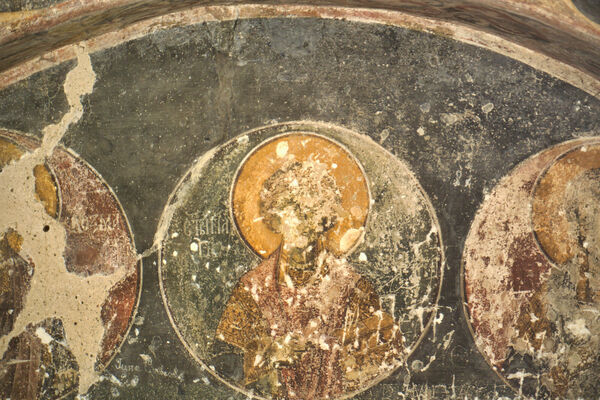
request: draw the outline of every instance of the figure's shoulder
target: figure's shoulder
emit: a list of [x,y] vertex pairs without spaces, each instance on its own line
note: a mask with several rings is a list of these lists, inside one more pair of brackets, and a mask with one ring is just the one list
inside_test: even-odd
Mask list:
[[274,272],[277,266],[279,258],[278,252],[276,251],[268,257],[260,262],[260,263],[249,271],[244,274],[240,279],[240,284],[244,285],[248,287],[255,285],[259,285],[269,280],[274,276]]

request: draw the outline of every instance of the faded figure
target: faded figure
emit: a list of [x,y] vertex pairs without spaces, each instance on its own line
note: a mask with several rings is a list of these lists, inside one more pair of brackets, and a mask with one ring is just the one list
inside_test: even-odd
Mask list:
[[564,195],[564,214],[568,227],[568,237],[563,239],[572,243],[572,253],[564,263],[558,263],[552,268],[548,280],[521,312],[518,323],[519,333],[524,340],[521,352],[533,356],[538,368],[545,372],[540,377],[541,383],[548,389],[550,397],[571,399],[588,398],[594,394],[600,393],[600,285],[600,169],[592,169],[586,171],[568,183]]
[[573,257],[559,268],[553,269],[548,284],[548,291],[545,295],[548,305],[547,316],[551,326],[562,335],[550,346],[556,351],[556,364],[552,370],[547,385],[551,387],[554,395],[569,399],[583,398],[600,393],[600,230],[600,169],[592,169],[585,172],[570,182],[565,193],[566,217],[574,245]]
[[379,298],[370,282],[358,274],[346,261],[327,250],[325,235],[346,212],[341,205],[340,194],[334,178],[328,173],[327,164],[311,159],[301,162],[290,160],[265,181],[260,194],[260,214],[269,229],[281,236],[281,242],[278,249],[242,277],[233,292],[222,315],[217,331],[218,338],[244,351],[244,385],[251,385],[277,399],[317,399],[332,398],[356,390],[382,373],[395,367],[395,360],[402,359],[402,336],[390,315],[382,310]]

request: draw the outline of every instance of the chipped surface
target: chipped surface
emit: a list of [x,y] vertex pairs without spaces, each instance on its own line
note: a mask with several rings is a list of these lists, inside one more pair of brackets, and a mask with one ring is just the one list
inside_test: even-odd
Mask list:
[[[363,166],[370,183],[374,176],[389,179],[370,195],[375,204],[415,204],[401,189],[418,181],[439,223],[439,231],[419,230],[432,238],[442,236],[445,259],[441,295],[433,314],[427,298],[414,306],[400,303],[399,298],[413,296],[415,276],[398,279],[395,245],[427,260],[428,243],[421,238],[411,243],[368,236],[382,227],[369,224],[374,211],[370,208],[362,242],[360,226],[347,230],[341,247],[352,251],[339,269],[371,282],[383,310],[380,315],[392,315],[406,324],[401,329],[411,354],[382,382],[380,370],[348,362],[346,382],[366,377],[354,399],[519,398],[519,387],[526,387],[531,372],[509,371],[514,390],[498,377],[478,351],[469,332],[462,309],[459,265],[467,233],[477,209],[497,183],[523,160],[555,144],[577,137],[598,135],[600,106],[596,97],[599,85],[590,75],[486,33],[447,23],[394,12],[328,7],[247,5],[238,7],[200,7],[146,20],[86,42],[96,79],[93,92],[83,98],[81,120],[70,125],[61,142],[93,166],[117,194],[132,224],[138,248],[147,268],[139,313],[119,352],[82,399],[131,398],[242,399],[249,397],[214,376],[224,376],[244,391],[252,388],[244,384],[244,351],[215,337],[199,337],[198,344],[213,340],[215,358],[202,369],[175,332],[160,298],[157,251],[163,241],[175,243],[185,234],[183,230],[168,231],[187,201],[184,192],[169,201],[179,179],[191,169],[189,190],[204,177],[202,168],[224,145],[249,151],[268,138],[255,141],[248,129],[298,120],[324,121],[315,125],[354,131],[369,137],[366,149],[382,147],[390,158],[378,158],[373,162],[382,173],[367,172],[368,156],[346,142],[353,134],[338,139]],[[62,87],[65,77],[75,64],[75,46],[67,46],[4,74],[0,94],[0,126],[40,137],[47,124],[58,124],[71,107]],[[191,314],[229,301],[234,287],[248,271],[256,271],[264,260],[241,244],[228,211],[207,219],[198,227],[220,239],[235,242],[240,262],[231,267],[212,260],[195,264],[181,286],[194,296],[186,304]],[[61,327],[49,319],[20,334],[22,350],[51,347],[60,352]],[[227,246],[208,246],[206,237],[162,254],[168,262],[194,254],[228,251]],[[199,293],[208,275],[233,285],[220,292]],[[577,317],[564,328],[582,339],[591,330],[583,317]],[[334,347],[326,336],[312,336],[315,351],[334,353]],[[28,264],[13,256],[23,287],[27,288]],[[387,168],[399,162],[414,174],[404,185],[394,186],[405,169]],[[248,375],[268,358],[257,353],[246,365]],[[386,240],[391,251],[374,254],[367,245]],[[276,353],[283,361],[291,355],[286,350],[303,343],[291,340]],[[41,183],[36,196],[52,200],[52,189]],[[282,290],[299,287],[289,273],[283,277]],[[405,219],[404,215],[380,213],[374,221]],[[8,249],[20,248],[20,238],[9,231]],[[73,384],[69,363],[56,375]],[[209,330],[214,333],[223,313],[215,309]],[[128,292],[135,282],[127,281],[112,292]],[[515,275],[514,280],[526,288],[528,274]],[[204,329],[200,319],[180,322],[179,326],[195,324]],[[281,145],[279,155],[284,158],[294,149]],[[494,14],[506,33],[513,25],[502,24],[503,15]],[[38,175],[55,174],[48,164]],[[235,171],[227,171],[227,184],[231,186]],[[228,197],[214,209],[228,209]],[[240,268],[232,277],[223,278],[231,268]],[[416,344],[415,336],[423,326],[425,333]],[[268,396],[273,393],[268,385],[259,390]],[[211,171],[211,178],[219,181],[219,169]],[[167,202],[169,206],[159,226],[159,218]],[[102,318],[107,318],[119,311],[105,311]],[[309,274],[292,273],[301,281]],[[318,332],[329,328],[317,321]],[[361,206],[349,212],[360,216]],[[201,197],[210,198],[212,186]],[[328,167],[343,168],[337,161]]]
[[598,140],[591,138],[558,145],[529,158],[508,175],[486,199],[475,219],[465,246],[464,261],[466,299],[476,343],[494,368],[524,395],[539,397],[547,395],[570,398],[585,397],[600,390],[597,385],[599,367],[596,360],[599,348],[596,338],[600,330],[596,319],[600,311],[598,295],[598,215],[600,158]]
[[[1,140],[11,159],[0,171],[1,200],[0,230],[10,251],[4,254],[5,268],[16,260],[21,269],[25,267],[30,277],[25,281],[16,280],[9,286],[12,291],[20,290],[15,285],[24,285],[20,303],[13,309],[3,309],[3,313],[11,315],[10,326],[0,340],[0,352],[5,363],[12,364],[15,348],[25,351],[28,343],[39,351],[50,351],[51,336],[35,325],[50,320],[61,324],[62,347],[75,367],[66,390],[52,389],[51,399],[74,390],[84,394],[98,378],[98,372],[113,355],[127,330],[137,295],[137,271],[135,254],[127,224],[112,193],[93,171],[71,154],[56,147],[68,127],[79,120],[83,111],[80,97],[92,91],[95,78],[88,54],[79,51],[78,64],[66,77],[64,88],[70,108],[58,123],[45,127],[40,145],[22,135],[6,132]],[[41,396],[57,383],[40,372],[23,381],[18,372],[41,367],[35,364],[18,364],[5,370],[2,382],[6,396],[30,398]],[[43,369],[51,369],[63,362],[60,356],[40,361]],[[114,288],[132,280],[134,285],[128,285],[128,290],[119,292]],[[33,329],[38,339],[31,341],[22,333]],[[11,245],[11,235],[19,235],[19,246]],[[13,156],[15,147],[22,151],[19,157]]]
[[[239,366],[215,367],[215,376],[239,390],[269,398],[335,398],[362,391],[402,365],[426,331],[438,296],[442,261],[440,230],[424,193],[407,167],[369,139],[341,128],[324,124],[299,122],[256,129],[230,141],[186,174],[164,213],[170,223],[161,249],[159,266],[164,300],[176,330],[193,356],[206,366],[219,365],[223,357],[244,356]],[[284,354],[295,349],[303,354],[292,361]],[[243,368],[243,375],[230,376],[229,370]],[[331,140],[342,142],[348,151]]]

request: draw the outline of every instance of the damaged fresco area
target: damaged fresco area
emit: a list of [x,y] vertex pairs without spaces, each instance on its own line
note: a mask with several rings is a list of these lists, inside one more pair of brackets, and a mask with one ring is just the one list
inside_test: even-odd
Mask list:
[[[479,206],[503,177],[530,156],[577,137],[598,136],[600,107],[596,82],[538,54],[522,52],[506,41],[487,42],[489,35],[455,26],[392,13],[336,8],[257,6],[196,8],[143,21],[75,46],[67,46],[0,75],[0,120],[7,141],[26,152],[38,147],[26,145],[28,135],[42,139],[44,128],[68,115],[61,129],[68,127],[60,142],[74,164],[82,166],[101,193],[103,186],[113,188],[129,219],[144,266],[144,289],[130,330],[117,337],[108,364],[97,364],[88,392],[73,387],[81,368],[70,346],[69,321],[42,318],[18,332],[22,346],[1,355],[13,371],[36,342],[44,369],[42,390],[33,383],[23,396],[52,398],[59,390],[70,399],[225,399],[272,398],[435,399],[524,399],[523,393],[535,393],[534,369],[513,362],[502,380],[477,350],[479,345],[502,340],[504,314],[480,312],[481,332],[475,343],[464,315],[460,268],[465,241]],[[95,216],[114,196],[70,215],[64,209],[68,191],[80,188],[49,159],[30,166],[46,194],[40,199],[56,199],[62,226],[95,231],[93,238],[73,238],[73,250],[106,235],[91,222],[114,227],[116,219]],[[78,69],[94,90],[79,99],[63,88],[66,74],[87,59],[88,52],[93,68]],[[508,205],[523,210],[537,179],[565,149],[541,161],[524,195]],[[64,252],[65,265],[81,277],[95,268]],[[100,316],[130,321],[130,295],[117,295],[127,312],[106,310]],[[533,242],[517,241],[510,251],[540,248],[534,235]],[[12,390],[33,367],[5,378]],[[507,225],[532,233],[531,217]],[[21,259],[10,255],[22,271],[30,269],[22,244]],[[8,231],[5,248],[19,248],[19,238]],[[301,158],[297,153],[306,139],[317,144]],[[489,307],[513,307],[508,294]],[[530,270],[521,269],[514,282],[528,281]],[[23,288],[33,284],[34,275],[21,274]],[[352,305],[341,310],[326,306],[340,302]],[[529,360],[526,347],[520,346],[519,358]],[[490,267],[487,280],[497,279],[498,271]],[[541,266],[550,258],[536,249]],[[533,320],[515,316],[526,329]],[[357,197],[344,195],[349,184]],[[528,286],[518,283],[515,297]],[[92,272],[87,278],[111,275]],[[311,303],[309,296],[326,300]]]
[[556,145],[529,158],[512,171],[485,200],[476,217],[466,243],[464,255],[464,272],[466,304],[476,343],[493,368],[520,394],[537,398],[586,398],[600,392],[600,318],[600,141],[596,138],[587,138]]
[[80,118],[83,110],[80,98],[91,92],[95,79],[88,54],[79,50],[77,66],[65,77],[64,89],[70,108],[58,123],[44,127],[42,142],[27,135],[12,131],[0,131],[0,282],[0,397],[8,399],[56,399],[87,391],[98,380],[101,371],[112,359],[128,331],[132,314],[137,303],[140,277],[137,257],[128,223],[114,194],[92,168],[71,152],[57,145],[69,126]]
[[[162,241],[160,262],[161,288],[172,323],[191,355],[219,380],[248,395],[277,399],[344,398],[365,390],[405,364],[408,355],[415,349],[430,323],[438,296],[443,260],[441,240],[435,215],[418,182],[403,163],[367,138],[343,129],[323,124],[299,122],[266,127],[243,134],[200,159],[178,186],[163,214],[157,240]],[[381,169],[393,165],[385,174]]]

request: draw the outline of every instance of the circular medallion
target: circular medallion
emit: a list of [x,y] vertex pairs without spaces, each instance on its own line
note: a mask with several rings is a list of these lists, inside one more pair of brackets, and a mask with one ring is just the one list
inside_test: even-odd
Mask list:
[[[267,142],[251,153],[242,163],[233,185],[231,204],[234,220],[241,236],[256,253],[263,258],[273,253],[281,242],[280,233],[275,233],[260,213],[265,203],[261,201],[261,192],[268,178],[280,170],[288,168],[294,164],[303,165],[310,163],[317,168],[321,168],[323,173],[331,174],[331,178],[335,180],[339,197],[339,210],[332,210],[324,204],[319,204],[318,210],[322,212],[315,218],[326,218],[328,213],[341,210],[343,217],[335,220],[335,225],[325,232],[324,244],[327,249],[339,255],[345,254],[358,242],[366,222],[369,206],[369,192],[367,182],[363,172],[357,161],[340,146],[329,140],[322,137],[308,134],[287,134]],[[318,183],[303,192],[301,183],[283,188],[288,191],[290,198],[302,196],[318,197],[325,191]],[[305,168],[299,173],[310,187],[310,174]],[[318,169],[313,174],[322,173]]]
[[600,311],[600,142],[597,138],[586,138],[560,144],[529,158],[502,180],[484,202],[475,219],[465,245],[463,264],[466,305],[476,343],[493,368],[515,389],[528,396],[571,398],[580,398],[599,391],[600,324],[597,317]]
[[3,132],[0,141],[0,243],[0,352],[4,366],[0,374],[0,391],[5,398],[39,398],[58,399],[73,393],[85,393],[114,356],[128,332],[138,299],[141,280],[141,269],[128,223],[121,207],[113,192],[96,172],[78,157],[65,149],[55,148],[47,158],[42,154],[38,142],[26,136],[10,132]]
[[420,341],[428,327],[439,295],[443,256],[438,224],[426,195],[406,165],[366,137],[341,128],[319,123],[298,122],[274,125],[247,132],[213,150],[198,160],[178,185],[164,211],[158,231],[164,233],[160,254],[160,281],[163,298],[173,326],[191,355],[221,382],[254,398],[319,399],[347,398],[375,384],[402,365]]

